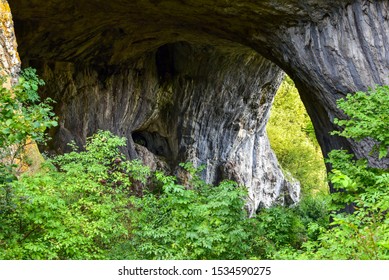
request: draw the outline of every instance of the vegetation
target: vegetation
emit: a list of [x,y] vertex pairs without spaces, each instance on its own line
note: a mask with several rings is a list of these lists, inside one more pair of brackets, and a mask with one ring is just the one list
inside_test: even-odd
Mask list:
[[130,184],[130,177],[135,178],[146,169],[137,162],[122,162],[118,148],[124,145],[124,140],[116,137],[107,132],[101,132],[89,140],[86,146],[86,151],[79,153],[73,152],[56,158],[47,162],[41,172],[34,175],[25,176],[12,184],[12,192],[2,206],[0,238],[0,258],[11,259],[101,259],[106,257],[106,252],[114,242],[128,236],[130,224],[130,204],[127,193]]
[[132,238],[118,247],[111,258],[160,259],[240,259],[245,258],[247,253],[250,249],[250,234],[247,230],[248,220],[243,209],[244,204],[245,190],[237,186],[235,182],[226,181],[217,186],[209,186],[202,181],[196,179],[197,175],[192,173],[194,179],[190,183],[189,188],[176,183],[174,177],[165,176],[161,173],[157,173],[156,178],[162,185],[161,195],[147,194],[141,198],[132,197],[133,207],[138,210],[132,212]]
[[[263,210],[253,218],[248,218],[244,208],[246,193],[245,188],[231,181],[225,181],[216,186],[207,185],[198,175],[201,170],[188,163],[182,165],[191,175],[191,180],[183,185],[174,177],[158,172],[152,172],[138,161],[128,161],[120,151],[127,141],[107,131],[100,131],[88,139],[81,152],[72,143],[73,151],[47,160],[38,173],[15,176],[15,162],[6,161],[8,146],[22,145],[29,139],[44,140],[44,128],[57,124],[46,102],[33,105],[38,99],[19,99],[19,105],[8,90],[1,89],[3,101],[0,116],[3,158],[0,174],[0,259],[389,259],[389,176],[388,171],[368,167],[365,159],[356,160],[344,151],[334,151],[328,160],[334,168],[328,177],[339,192],[326,197],[306,195],[300,204],[291,208],[275,207]],[[336,121],[346,129],[341,132],[345,137],[371,137],[377,141],[377,147],[385,146],[389,130],[376,123],[381,121],[381,117],[388,117],[382,107],[389,93],[386,87],[378,87],[367,94],[358,93],[338,102],[350,118]],[[38,79],[32,70],[28,79],[24,77],[16,88],[24,88],[17,95],[36,95]],[[360,99],[374,111],[365,117],[357,107],[347,111]],[[347,204],[352,204],[356,210],[352,215],[338,211]],[[359,130],[351,129],[356,119],[369,119]],[[299,128],[306,137],[310,137],[303,120]],[[362,130],[369,131],[370,125],[376,134],[363,134]],[[34,107],[43,109],[36,119]],[[9,128],[20,126],[21,135]],[[20,118],[15,117],[16,112],[23,112]],[[37,119],[41,120],[39,126],[33,124]],[[379,147],[380,157],[386,156]]]
[[[41,103],[37,90],[39,86],[44,85],[44,81],[37,77],[34,69],[28,68],[22,72],[17,85],[10,90],[4,87],[5,78],[0,76],[0,176],[0,182],[11,179],[3,176],[8,173],[11,177],[18,175],[15,163],[28,162],[28,160],[23,152],[27,145],[32,141],[43,143],[47,138],[45,134],[46,129],[57,125],[56,119],[51,111],[52,107],[50,105],[52,99],[47,99]],[[13,169],[5,172],[5,169]]]
[[389,139],[389,86],[377,86],[374,90],[370,89],[367,93],[363,92],[357,92],[354,94],[348,94],[346,98],[339,100],[338,107],[342,109],[349,118],[342,120],[336,119],[335,123],[343,127],[343,131],[335,131],[334,133],[348,138],[352,138],[358,141],[368,137],[378,141],[372,152],[378,152],[378,156],[380,159],[388,155]]
[[[333,168],[329,176],[330,180],[338,192],[332,195],[331,206],[334,211],[332,227],[319,237],[317,242],[306,243],[308,257],[339,259],[389,259],[389,170],[368,167],[367,159],[354,160],[354,156],[342,150],[333,150],[328,159]],[[338,101],[338,106],[343,109],[348,118],[335,121],[345,129],[340,132],[333,133],[359,140],[368,137],[376,141],[376,147],[372,151],[373,155],[377,150],[379,158],[387,157],[389,153],[389,114],[389,86],[379,86],[366,92],[358,92]],[[338,212],[346,206],[351,204],[356,211],[351,215]]]

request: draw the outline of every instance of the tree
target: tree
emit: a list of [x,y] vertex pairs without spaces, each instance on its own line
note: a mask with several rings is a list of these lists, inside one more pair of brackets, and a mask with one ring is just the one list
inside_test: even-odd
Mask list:
[[[334,150],[329,155],[328,162],[333,166],[329,177],[337,192],[331,195],[332,201],[332,209],[334,210],[332,228],[319,237],[319,242],[309,242],[304,245],[308,250],[308,256],[316,258],[345,259],[389,259],[389,170],[368,167],[367,159],[355,160],[353,155],[341,150]],[[389,88],[385,86],[379,86],[366,92],[358,92],[338,101],[338,105],[345,113],[347,117],[343,120],[335,120],[343,129],[335,134],[360,140],[366,136],[376,141],[376,148],[379,152],[379,157],[382,158],[388,155],[389,141],[388,116],[389,100]],[[339,213],[339,209],[350,203],[355,204],[355,212],[351,214]]]
[[37,92],[39,87],[45,84],[43,80],[39,79],[35,70],[31,68],[26,68],[21,74],[18,83],[10,90],[3,86],[5,79],[4,77],[0,78],[0,172],[2,172],[3,178],[12,175],[18,175],[15,168],[17,163],[24,162],[28,162],[27,155],[23,152],[27,144],[33,141],[43,143],[47,138],[45,133],[46,129],[58,125],[51,106],[52,100],[48,99],[41,101]]

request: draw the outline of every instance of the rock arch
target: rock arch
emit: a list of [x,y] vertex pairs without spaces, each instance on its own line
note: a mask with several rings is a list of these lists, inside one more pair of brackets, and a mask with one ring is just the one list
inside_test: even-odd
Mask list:
[[[274,94],[283,74],[281,68],[293,78],[316,129],[317,137],[324,154],[335,148],[349,149],[359,157],[366,156],[371,145],[368,141],[358,143],[331,136],[327,133],[334,129],[333,119],[342,115],[335,105],[335,101],[347,93],[379,84],[389,83],[389,1],[348,0],[230,1],[181,0],[105,1],[14,0],[10,3],[14,18],[22,63],[38,68],[48,84],[44,93],[59,101],[56,110],[61,117],[60,126],[53,134],[52,148],[64,151],[68,140],[84,141],[86,136],[99,129],[109,129],[128,138],[129,157],[139,156],[141,147],[131,136],[141,135],[157,149],[162,145],[164,160],[173,168],[178,162],[187,160],[209,164],[203,176],[210,182],[229,177],[247,185],[250,191],[252,213],[262,204],[266,206],[278,201],[298,200],[298,187],[285,179],[270,148],[264,128]],[[374,166],[389,166],[388,159],[378,160],[370,156],[370,164]]]

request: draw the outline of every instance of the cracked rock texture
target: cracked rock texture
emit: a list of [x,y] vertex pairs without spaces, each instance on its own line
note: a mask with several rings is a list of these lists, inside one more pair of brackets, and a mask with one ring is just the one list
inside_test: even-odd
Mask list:
[[248,204],[252,213],[261,205],[267,206],[277,201],[292,202],[298,199],[298,185],[286,181],[270,148],[264,129],[273,97],[284,70],[294,80],[315,127],[318,140],[324,154],[335,148],[349,149],[359,157],[367,155],[372,166],[389,167],[389,158],[380,160],[368,154],[370,141],[355,142],[328,135],[335,127],[332,120],[343,115],[336,107],[336,100],[355,90],[364,90],[371,86],[389,83],[389,1],[347,0],[266,0],[262,1],[194,0],[145,0],[133,1],[117,0],[105,1],[13,0],[10,4],[14,19],[20,54],[24,66],[30,65],[36,67],[47,82],[44,94],[58,100],[56,111],[60,118],[60,127],[52,132],[51,150],[62,152],[66,150],[66,142],[74,139],[80,144],[97,129],[108,129],[128,138],[128,157],[158,158],[174,172],[178,162],[189,161],[208,164],[203,176],[211,183],[226,178],[236,179],[248,187],[252,202]]

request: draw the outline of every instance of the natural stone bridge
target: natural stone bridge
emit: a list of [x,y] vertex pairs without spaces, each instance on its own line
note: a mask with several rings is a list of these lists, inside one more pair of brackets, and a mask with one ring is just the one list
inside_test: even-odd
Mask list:
[[[22,65],[36,67],[47,84],[43,94],[57,100],[55,111],[60,117],[60,126],[51,132],[50,151],[66,152],[66,143],[74,139],[81,145],[87,137],[98,129],[107,129],[128,138],[128,156],[142,158],[152,165],[167,166],[174,171],[179,162],[191,161],[208,164],[203,176],[211,183],[226,178],[238,180],[249,188],[253,212],[260,204],[269,205],[278,199],[296,200],[298,196],[296,187],[286,181],[269,146],[265,128],[273,97],[285,71],[294,81],[315,127],[317,137],[324,155],[333,149],[343,148],[354,152],[357,157],[366,156],[372,143],[365,141],[359,143],[329,135],[336,128],[332,120],[343,115],[336,107],[336,100],[355,90],[365,90],[370,86],[389,83],[389,0],[369,0],[264,0],[260,1],[198,0],[80,0],[74,1],[52,0],[10,0]],[[381,161],[369,156],[371,166],[389,166],[388,158]]]

